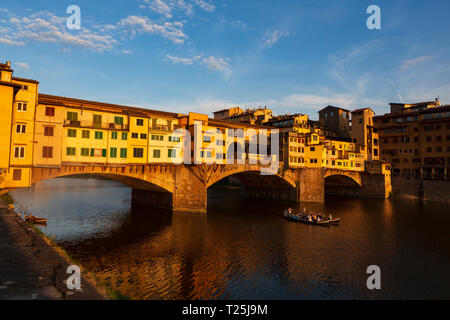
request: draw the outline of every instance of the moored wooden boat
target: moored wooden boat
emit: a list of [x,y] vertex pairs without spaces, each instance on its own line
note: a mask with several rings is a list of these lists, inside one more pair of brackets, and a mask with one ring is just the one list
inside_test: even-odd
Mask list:
[[301,216],[293,215],[294,214],[289,214],[288,217],[288,219],[292,220],[306,224],[319,225],[324,226],[328,226],[328,225],[330,221],[326,220],[314,220],[310,221],[306,219]]
[[47,219],[45,218],[41,218],[33,216],[24,216],[25,221],[35,224],[47,224]]

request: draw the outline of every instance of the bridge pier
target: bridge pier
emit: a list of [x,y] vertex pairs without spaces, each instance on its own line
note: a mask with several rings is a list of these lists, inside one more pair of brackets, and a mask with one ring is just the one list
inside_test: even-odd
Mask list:
[[174,179],[174,187],[173,192],[135,189],[132,190],[132,203],[152,207],[164,208],[176,212],[205,213],[207,212],[207,189],[204,183],[197,177],[185,166],[176,166],[171,174],[171,178]]
[[315,169],[301,170],[292,170],[289,174],[294,177],[295,183],[295,188],[291,186],[282,187],[273,185],[269,187],[263,186],[243,185],[241,191],[241,195],[248,198],[252,198],[273,199],[299,202],[311,202],[324,203],[324,174],[321,168]]

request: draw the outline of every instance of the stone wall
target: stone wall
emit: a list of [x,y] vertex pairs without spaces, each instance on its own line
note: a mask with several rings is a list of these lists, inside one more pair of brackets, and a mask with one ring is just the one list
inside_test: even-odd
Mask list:
[[301,170],[299,173],[299,178],[297,190],[298,194],[297,200],[300,202],[324,202],[324,192],[325,194],[324,185],[324,172],[322,168],[318,168],[316,169],[311,169]]
[[423,180],[423,199],[427,201],[436,201],[450,203],[450,181],[430,180]]
[[392,198],[401,199],[418,199],[428,201],[433,201],[450,203],[450,181],[442,180],[428,180],[412,179],[408,179],[404,177],[396,177],[392,179]]

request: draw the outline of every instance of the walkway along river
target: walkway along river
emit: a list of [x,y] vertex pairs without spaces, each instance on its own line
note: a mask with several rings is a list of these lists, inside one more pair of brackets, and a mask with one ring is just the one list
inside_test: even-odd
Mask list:
[[[450,207],[444,204],[412,201],[340,198],[327,197],[325,204],[305,205],[307,209],[342,217],[342,225],[325,228],[289,222],[282,217],[283,211],[293,203],[269,200],[244,200],[239,198],[239,190],[219,188],[208,191],[208,214],[177,214],[146,208],[130,207],[131,190],[125,186],[108,180],[61,178],[39,182],[33,188],[12,191],[13,196],[25,207],[36,215],[48,218],[48,227],[41,227],[43,232],[52,237],[83,265],[116,290],[139,299],[309,299],[372,298],[379,299],[402,298],[450,298],[450,243],[449,239]],[[381,267],[381,290],[368,290],[366,268],[374,264]]]

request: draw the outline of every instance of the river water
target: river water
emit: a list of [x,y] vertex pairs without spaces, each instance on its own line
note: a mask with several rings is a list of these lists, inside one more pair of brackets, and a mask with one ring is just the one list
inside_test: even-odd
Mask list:
[[[131,206],[131,190],[122,184],[108,180],[61,178],[39,182],[32,188],[12,191],[16,200],[35,215],[48,218],[48,225],[40,229],[63,247],[84,266],[113,288],[137,299],[395,299],[399,298],[426,299],[450,299],[450,206],[443,204],[385,200],[344,198],[327,196],[325,204],[302,204],[297,207],[331,214],[341,217],[341,225],[326,227],[306,225],[285,220],[281,213],[293,203],[270,200],[244,200],[239,198],[239,190],[231,188],[216,188],[208,192],[208,214],[184,214]],[[381,271],[381,290],[369,290],[365,284],[369,276],[366,272],[369,265],[378,265]]]

